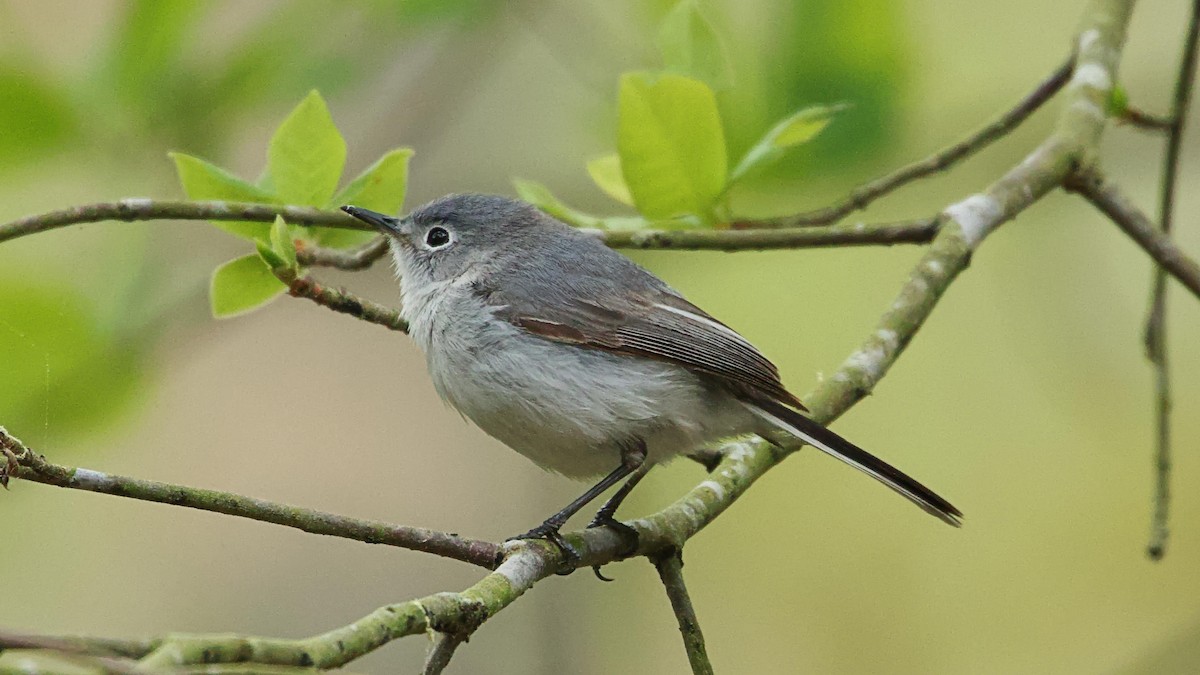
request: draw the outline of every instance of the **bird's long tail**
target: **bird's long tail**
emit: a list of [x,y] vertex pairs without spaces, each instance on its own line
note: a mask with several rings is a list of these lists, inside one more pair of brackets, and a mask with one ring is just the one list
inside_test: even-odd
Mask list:
[[906,474],[850,442],[811,419],[779,403],[768,400],[742,401],[750,411],[771,424],[880,481],[917,505],[928,513],[955,527],[961,526],[962,512],[928,488]]

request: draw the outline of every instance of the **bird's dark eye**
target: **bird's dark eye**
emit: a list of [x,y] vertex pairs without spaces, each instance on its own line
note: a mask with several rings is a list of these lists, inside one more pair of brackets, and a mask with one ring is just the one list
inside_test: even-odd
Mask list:
[[425,238],[426,244],[432,248],[439,248],[446,245],[450,242],[450,234],[445,228],[439,227],[434,227],[427,231]]

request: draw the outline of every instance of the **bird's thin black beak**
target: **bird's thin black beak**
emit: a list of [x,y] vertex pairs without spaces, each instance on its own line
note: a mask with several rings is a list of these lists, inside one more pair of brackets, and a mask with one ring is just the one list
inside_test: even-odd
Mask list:
[[403,234],[400,228],[401,219],[366,209],[349,205],[341,207],[342,211],[372,226],[384,234],[397,235]]

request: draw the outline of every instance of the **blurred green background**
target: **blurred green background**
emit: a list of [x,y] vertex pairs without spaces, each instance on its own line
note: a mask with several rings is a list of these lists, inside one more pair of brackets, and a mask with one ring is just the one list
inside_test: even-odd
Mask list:
[[[1079,200],[1055,193],[990,238],[887,379],[836,428],[941,491],[968,514],[961,532],[943,527],[855,472],[808,451],[788,460],[686,548],[687,574],[717,672],[758,673],[1186,673],[1200,668],[1200,403],[1200,305],[1172,287],[1171,338],[1176,397],[1173,539],[1164,562],[1145,559],[1151,483],[1151,377],[1139,346],[1151,266],[1122,235]],[[587,177],[584,162],[614,148],[616,77],[625,70],[661,67],[654,33],[668,2],[489,2],[0,0],[0,221],[76,204],[134,196],[180,197],[167,150],[189,151],[253,178],[275,125],[312,87],[322,90],[348,143],[351,176],[391,146],[414,146],[409,207],[449,191],[512,192],[511,177],[539,179],[569,202],[602,214],[617,211]],[[417,349],[404,338],[288,298],[244,319],[210,320],[204,291],[211,268],[249,247],[203,223],[90,224],[0,244],[0,424],[56,461],[498,539],[526,529],[576,494],[581,486],[545,473],[464,422],[437,400]],[[954,141],[1023,95],[1065,57],[1083,2],[712,1],[706,4],[732,56],[732,84],[718,95],[735,158],[777,118],[806,104],[852,102],[825,134],[734,196],[739,210],[772,214],[825,203],[873,175]],[[4,528],[0,625],[22,631],[133,636],[197,630],[303,637],[349,622],[384,603],[472,584],[480,572],[461,564],[200,513],[17,482],[0,499]],[[920,251],[909,247],[735,254],[662,252],[634,256],[771,355],[797,393],[832,371],[872,328]],[[610,566],[611,585],[583,573],[546,581],[476,634],[451,666],[458,673],[687,672],[677,628],[652,566],[641,560]],[[1121,75],[1135,105],[1165,111],[1188,2],[1148,0],[1137,9]],[[1054,124],[1053,104],[1010,138],[954,171],[886,199],[864,217],[879,221],[927,214],[979,188],[1021,157]],[[1160,141],[1120,127],[1103,142],[1109,170],[1145,206],[1154,204]],[[663,506],[702,477],[699,467],[684,462],[656,472],[622,510],[631,517]],[[1200,252],[1200,143],[1185,144],[1178,219],[1182,245]],[[353,665],[358,672],[413,671],[427,643],[410,637]],[[318,274],[392,304],[399,295],[384,265],[364,275]]]

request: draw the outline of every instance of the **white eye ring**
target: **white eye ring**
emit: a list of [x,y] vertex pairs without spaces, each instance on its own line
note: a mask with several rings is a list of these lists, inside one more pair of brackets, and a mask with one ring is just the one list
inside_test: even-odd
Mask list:
[[427,230],[423,238],[425,244],[429,249],[434,250],[446,247],[453,242],[453,238],[450,232],[446,228],[439,226],[435,226]]

